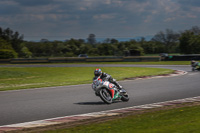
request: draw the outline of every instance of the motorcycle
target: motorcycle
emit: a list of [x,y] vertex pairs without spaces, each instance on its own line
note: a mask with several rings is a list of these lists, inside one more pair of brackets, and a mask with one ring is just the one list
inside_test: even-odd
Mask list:
[[125,102],[129,101],[129,97],[125,89],[123,87],[120,91],[117,87],[117,86],[108,81],[104,81],[99,77],[97,77],[93,79],[92,87],[95,92],[96,96],[99,96],[102,100],[103,101],[108,104],[110,104],[114,101],[119,100],[125,101]]
[[192,71],[200,71],[200,67],[199,62],[193,62],[192,64],[191,62]]
[[200,68],[198,67],[199,68],[195,67],[192,67],[192,71],[200,71]]

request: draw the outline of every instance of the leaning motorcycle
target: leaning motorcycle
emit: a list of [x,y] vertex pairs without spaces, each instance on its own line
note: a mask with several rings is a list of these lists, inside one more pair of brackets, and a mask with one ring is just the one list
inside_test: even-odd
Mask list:
[[200,68],[198,67],[199,68],[195,67],[192,67],[192,71],[200,71]]
[[200,71],[200,67],[199,63],[193,63],[192,65],[191,63],[192,71]]
[[119,100],[125,101],[129,101],[129,97],[125,89],[122,88],[120,91],[117,87],[117,86],[108,81],[104,81],[99,77],[97,77],[93,79],[92,87],[95,92],[95,94],[101,98],[105,103],[110,104],[114,101]]

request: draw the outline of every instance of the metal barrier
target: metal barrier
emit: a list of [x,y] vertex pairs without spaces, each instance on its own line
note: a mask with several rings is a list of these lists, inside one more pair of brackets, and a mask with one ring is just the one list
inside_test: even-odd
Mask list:
[[25,59],[27,58],[15,58],[17,59],[12,59],[11,58],[10,63],[14,64],[17,63],[48,63],[48,61],[49,63],[48,58],[36,58],[38,59],[31,58]]
[[162,57],[161,60],[164,61],[187,61],[196,60],[200,60],[200,55],[169,55],[171,56]]
[[127,57],[123,57],[123,61],[126,62],[143,62],[156,61],[160,61],[160,56],[136,56],[134,57],[131,56]]
[[123,62],[123,57],[88,57],[88,59],[87,57],[85,61],[88,62]]
[[62,63],[85,62],[136,62],[153,61],[160,61],[160,56],[137,56],[121,57],[117,57],[113,56],[113,57],[80,57],[66,57],[48,58],[23,58],[5,59],[0,59],[0,63],[8,63],[15,64],[32,63]]
[[55,58],[49,58],[48,61],[50,63],[64,63],[77,62],[85,62],[86,60],[86,58],[84,57],[59,57]]

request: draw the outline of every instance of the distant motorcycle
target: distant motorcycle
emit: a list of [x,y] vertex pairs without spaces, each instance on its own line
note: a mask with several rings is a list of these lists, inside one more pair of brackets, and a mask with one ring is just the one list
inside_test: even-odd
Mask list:
[[101,98],[105,103],[110,104],[114,101],[116,100],[129,101],[129,97],[125,89],[122,88],[120,91],[115,85],[108,81],[104,81],[99,77],[97,77],[93,79],[92,87],[95,92],[95,94]]
[[191,63],[192,71],[200,71],[200,66],[199,62],[196,61],[192,61]]
[[195,67],[192,67],[192,71],[200,71],[200,68],[198,67],[199,68]]

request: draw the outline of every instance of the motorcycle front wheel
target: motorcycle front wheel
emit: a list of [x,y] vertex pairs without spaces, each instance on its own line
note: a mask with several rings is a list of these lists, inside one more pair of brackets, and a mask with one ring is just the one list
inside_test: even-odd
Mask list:
[[192,67],[192,71],[195,71],[195,69],[196,68]]
[[121,100],[126,102],[129,101],[129,97],[126,91],[126,90],[123,89],[121,95]]
[[100,97],[105,103],[110,104],[112,103],[112,99],[111,95],[107,89],[101,89],[99,93],[100,95]]

